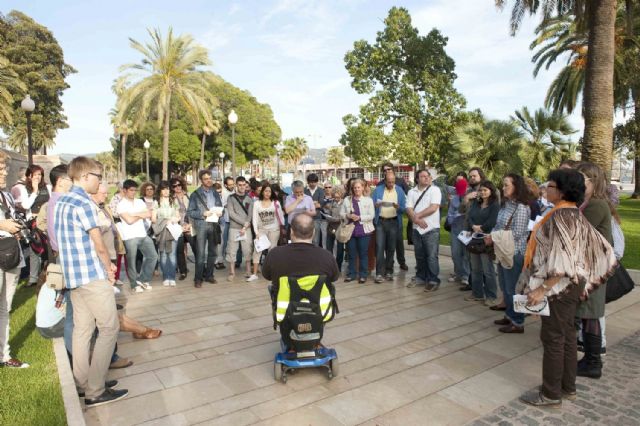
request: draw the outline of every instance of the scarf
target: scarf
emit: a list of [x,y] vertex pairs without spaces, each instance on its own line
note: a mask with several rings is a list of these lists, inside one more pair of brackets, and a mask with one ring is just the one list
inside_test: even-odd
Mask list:
[[533,260],[533,259],[537,245],[537,241],[535,236],[539,228],[550,219],[554,212],[562,208],[576,208],[576,204],[574,202],[570,202],[562,200],[553,207],[534,227],[531,233],[531,236],[528,242],[526,249],[524,263],[524,268],[529,268]]

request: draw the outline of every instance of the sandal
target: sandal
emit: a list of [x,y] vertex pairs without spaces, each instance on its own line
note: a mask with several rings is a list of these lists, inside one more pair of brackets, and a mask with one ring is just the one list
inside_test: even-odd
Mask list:
[[133,337],[136,339],[153,339],[158,338],[162,334],[162,330],[156,329],[147,328],[144,333],[133,333]]

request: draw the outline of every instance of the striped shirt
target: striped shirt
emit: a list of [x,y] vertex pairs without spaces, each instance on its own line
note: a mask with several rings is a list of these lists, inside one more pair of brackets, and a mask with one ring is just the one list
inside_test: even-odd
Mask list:
[[54,227],[59,250],[59,259],[63,272],[67,288],[73,289],[97,280],[107,280],[107,275],[99,258],[92,240],[88,234],[91,229],[99,227],[99,222],[97,208],[83,189],[77,186],[73,186],[70,192],[62,196],[55,205],[54,214]]

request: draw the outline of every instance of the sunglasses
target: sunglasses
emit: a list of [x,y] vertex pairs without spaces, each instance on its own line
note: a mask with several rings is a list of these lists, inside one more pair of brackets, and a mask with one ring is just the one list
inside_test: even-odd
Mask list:
[[180,187],[181,187],[181,184],[176,184],[172,185],[173,188]]

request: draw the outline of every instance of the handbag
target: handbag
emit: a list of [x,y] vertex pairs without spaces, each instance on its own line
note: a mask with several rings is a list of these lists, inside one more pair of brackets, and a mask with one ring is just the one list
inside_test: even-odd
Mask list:
[[628,293],[634,288],[635,284],[622,264],[619,262],[612,276],[608,279],[606,287],[605,303],[614,302]]
[[279,225],[279,235],[277,245],[280,246],[286,245],[288,242],[287,233],[286,229],[284,225],[281,221],[280,217],[278,214],[278,210],[281,204],[277,201],[275,201],[276,218],[277,218]]
[[444,223],[444,227],[445,231],[450,232],[451,232],[452,228],[451,227],[451,223],[449,221],[449,217],[447,216]]
[[58,291],[65,289],[64,279],[61,266],[60,264],[48,263],[46,270],[46,284],[51,288]]
[[[336,240],[340,243],[347,243],[351,238],[355,228],[355,223],[349,223],[346,221],[341,221],[341,222],[337,229],[335,234]],[[351,197],[349,197],[349,202],[351,205]],[[350,212],[351,214],[353,210],[351,207]]]
[[[16,238],[12,236],[0,237],[0,270],[7,271],[14,269],[20,264],[21,258],[21,249],[20,244]],[[5,218],[10,218],[10,209],[3,192],[0,190],[0,194],[2,197],[2,206],[5,214]]]

